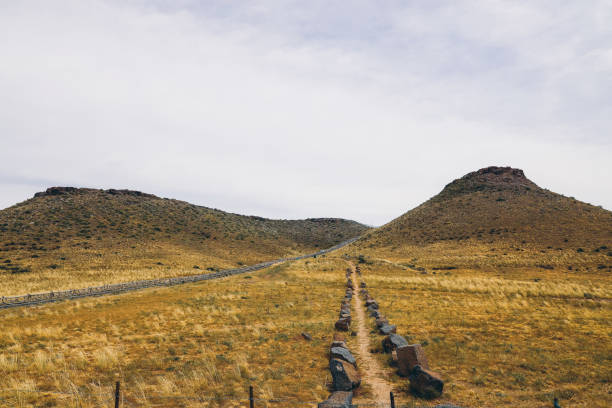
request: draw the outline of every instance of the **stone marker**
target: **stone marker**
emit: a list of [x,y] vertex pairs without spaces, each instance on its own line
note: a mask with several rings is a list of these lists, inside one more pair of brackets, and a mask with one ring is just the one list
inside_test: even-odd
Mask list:
[[396,333],[396,326],[394,325],[386,324],[379,328],[381,334],[386,335],[388,335],[392,333]]
[[351,408],[353,393],[350,391],[335,391],[329,396],[327,400],[318,404],[318,408]]
[[384,339],[383,339],[382,343],[383,351],[386,353],[390,353],[394,349],[399,347],[408,345],[408,342],[400,335],[395,334],[391,334]]
[[398,360],[398,374],[405,377],[409,376],[415,366],[419,366],[424,369],[429,369],[428,362],[421,344],[414,344],[412,345],[401,346],[396,349]]
[[340,347],[348,349],[348,348],[345,342],[343,341],[339,341],[335,340],[331,342],[330,349],[336,347]]
[[409,376],[410,386],[416,395],[429,399],[438,397],[442,394],[444,383],[438,374],[432,371],[422,368],[418,365],[416,365]]
[[335,324],[335,328],[340,331],[348,331],[349,329],[350,324],[350,320],[343,318],[344,319],[339,319]]
[[381,316],[377,318],[375,323],[376,323],[377,328],[379,328],[385,325],[385,324],[389,324],[388,320],[382,316]]
[[359,386],[361,380],[359,374],[353,365],[345,361],[334,358],[330,360],[330,370],[333,381],[333,391],[350,391]]
[[331,358],[335,358],[343,360],[356,366],[356,360],[351,353],[347,348],[339,347],[332,347],[330,353]]

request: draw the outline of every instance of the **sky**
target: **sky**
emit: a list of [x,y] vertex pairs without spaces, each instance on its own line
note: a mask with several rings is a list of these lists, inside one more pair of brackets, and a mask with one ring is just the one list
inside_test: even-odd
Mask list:
[[449,182],[479,168],[494,165],[518,167],[537,185],[612,210],[612,1],[317,1],[62,0],[52,1],[0,1],[0,209],[14,205],[51,186],[133,189],[237,213],[275,218],[342,217],[380,226],[438,193]]

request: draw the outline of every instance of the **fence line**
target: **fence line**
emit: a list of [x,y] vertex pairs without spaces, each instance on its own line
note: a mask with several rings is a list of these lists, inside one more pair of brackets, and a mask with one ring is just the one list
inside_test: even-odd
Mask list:
[[343,247],[356,241],[358,237],[348,240],[326,249],[314,253],[298,256],[278,259],[240,268],[230,269],[209,273],[168,278],[163,278],[135,281],[69,290],[45,292],[36,294],[31,294],[12,296],[4,296],[0,298],[0,309],[38,305],[42,304],[88,297],[94,297],[121,293],[155,287],[165,287],[214,279],[260,270],[275,265],[284,263],[290,261],[294,261],[314,257],[325,254]]
[[[316,406],[322,401],[302,401],[292,397],[262,398],[257,398],[253,396],[253,387],[249,385],[249,390],[248,397],[222,396],[209,397],[193,395],[169,395],[153,393],[144,395],[145,400],[157,400],[162,399],[169,400],[176,399],[193,400],[199,402],[225,401],[248,402],[250,408],[254,408],[256,403],[273,404],[290,402],[291,406],[300,405]],[[397,408],[436,408],[440,406],[425,403],[417,405],[413,402],[402,405],[397,404],[394,394],[390,392],[390,399],[387,401],[377,401],[373,400],[363,403],[351,404],[350,408],[374,407],[383,408]],[[92,393],[84,393],[84,396],[108,396],[103,400],[114,403],[114,408],[119,408],[122,406],[133,406],[133,402],[125,401],[125,394],[124,387],[120,387],[120,382],[117,381],[114,388],[108,392]],[[0,401],[9,400],[1,394],[12,393],[37,394],[48,393],[54,395],[77,397],[76,393],[17,389],[0,389]],[[166,406],[147,401],[144,405],[149,406]]]

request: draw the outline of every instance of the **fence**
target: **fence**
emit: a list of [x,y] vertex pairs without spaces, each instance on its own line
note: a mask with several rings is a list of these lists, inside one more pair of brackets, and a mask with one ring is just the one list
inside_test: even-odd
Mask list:
[[[236,396],[215,396],[211,397],[191,395],[146,394],[146,401],[135,402],[136,398],[127,398],[120,382],[116,382],[112,391],[94,394],[90,393],[88,395],[72,393],[12,389],[0,390],[0,406],[4,406],[3,401],[16,407],[19,396],[11,398],[1,396],[7,394],[23,394],[23,396],[45,393],[57,396],[72,397],[77,407],[83,406],[85,397],[96,397],[95,406],[120,408],[135,407],[153,407],[186,406],[181,404],[188,403],[192,406],[212,406],[210,405],[221,406],[238,403],[240,407],[259,408],[267,407],[272,408],[304,406],[305,407],[317,407],[321,401],[303,401],[292,397],[264,398],[258,398],[254,396],[253,386],[249,386],[248,393],[242,397]],[[424,403],[409,402],[404,404],[396,403],[396,397],[392,391],[387,401],[369,401],[351,404],[350,408],[372,407],[383,408],[431,408],[442,407],[442,405],[435,405]],[[444,405],[444,407],[451,407],[451,405]]]
[[319,256],[341,248],[357,240],[359,238],[353,238],[329,248],[310,254],[294,257],[278,259],[244,267],[203,274],[176,277],[134,281],[79,289],[46,292],[42,293],[3,297],[0,298],[0,309],[37,305],[80,298],[101,296],[105,295],[116,294],[153,287],[164,287],[215,279],[259,270],[281,263]]

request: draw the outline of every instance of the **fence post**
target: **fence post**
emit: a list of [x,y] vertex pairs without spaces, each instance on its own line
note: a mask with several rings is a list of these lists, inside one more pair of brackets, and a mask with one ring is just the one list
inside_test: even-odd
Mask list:
[[114,403],[115,408],[119,408],[120,398],[120,381],[118,381],[116,382],[115,391],[115,405]]
[[393,392],[390,392],[390,400],[391,408],[395,408],[395,404]]
[[253,388],[253,386],[249,386],[249,404],[250,408],[254,408]]

